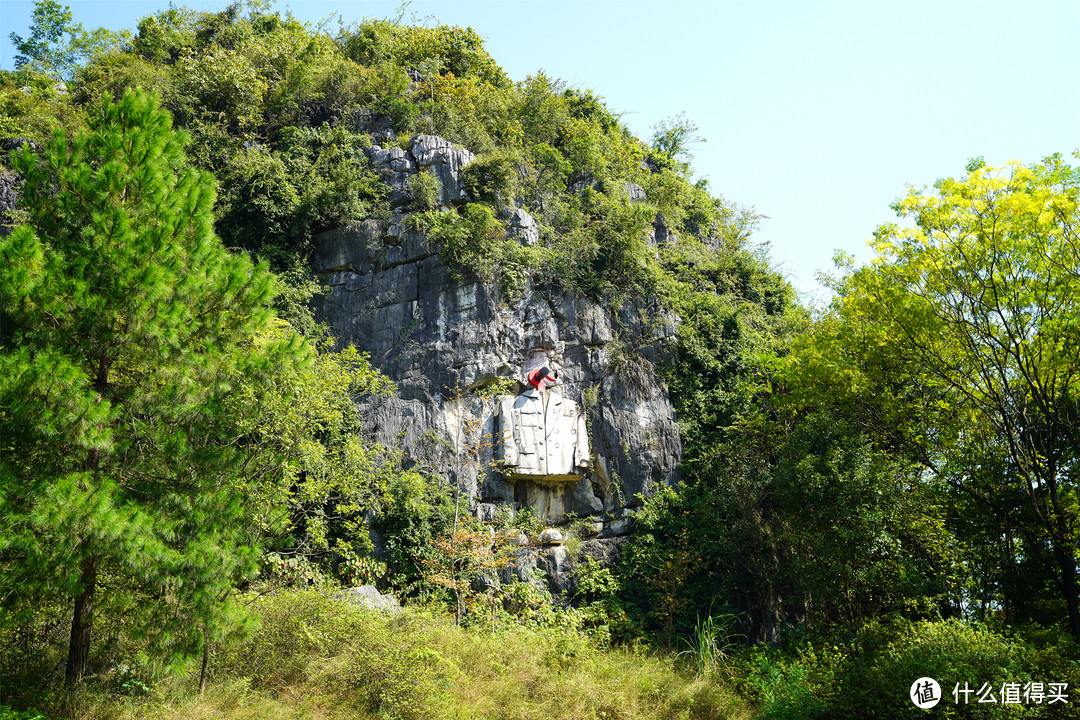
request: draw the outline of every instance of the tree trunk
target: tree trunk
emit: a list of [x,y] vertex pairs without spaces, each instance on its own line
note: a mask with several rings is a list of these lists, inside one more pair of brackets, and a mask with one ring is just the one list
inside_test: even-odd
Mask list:
[[[91,555],[83,559],[80,580],[81,591],[75,598],[69,645],[69,652],[66,673],[66,683],[73,687],[81,682],[86,672],[90,643],[94,594],[96,589],[96,580],[98,560],[98,555]],[[103,360],[99,364],[95,387],[100,403],[108,384],[108,364]],[[98,471],[100,463],[100,449],[96,448],[89,451],[88,466],[93,471]]]
[[208,678],[208,667],[210,651],[209,634],[204,629],[204,645],[203,649],[199,683],[198,698],[203,698],[206,690]]
[[1053,543],[1053,551],[1061,574],[1062,588],[1066,604],[1070,631],[1074,639],[1080,640],[1080,602],[1076,574],[1076,564],[1072,550],[1055,539]]
[[1051,458],[1051,463],[1046,474],[1045,485],[1048,490],[1052,515],[1048,522],[1054,556],[1061,573],[1062,589],[1066,603],[1070,630],[1074,639],[1080,640],[1080,591],[1078,587],[1076,574],[1077,570],[1075,554],[1075,533],[1071,531],[1058,490],[1056,467]]
[[92,619],[92,608],[95,589],[98,560],[97,556],[90,556],[83,561],[81,581],[82,589],[75,599],[69,646],[69,652],[66,673],[66,680],[69,685],[79,684],[86,673],[90,643]]

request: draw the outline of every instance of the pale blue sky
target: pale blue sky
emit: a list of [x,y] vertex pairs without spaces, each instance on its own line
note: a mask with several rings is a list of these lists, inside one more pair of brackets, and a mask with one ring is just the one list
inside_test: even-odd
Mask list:
[[[684,111],[708,141],[694,148],[696,172],[708,179],[714,192],[768,216],[755,239],[769,243],[775,263],[807,298],[824,297],[815,280],[816,271],[831,271],[833,251],[839,248],[868,260],[865,242],[877,224],[894,219],[888,204],[905,192],[906,184],[929,185],[938,177],[961,174],[968,158],[981,155],[992,165],[1015,159],[1032,163],[1053,152],[1068,154],[1080,145],[1080,94],[1077,90],[1080,2],[702,2],[629,0],[597,2],[503,2],[415,0],[409,10],[451,24],[472,26],[487,39],[487,49],[515,81],[542,68],[549,75],[601,94],[638,136],[647,139],[655,122]],[[133,28],[136,20],[168,2],[68,0],[75,19],[87,27]],[[338,12],[348,21],[393,15],[398,2],[295,1],[274,5],[310,22]],[[27,34],[33,1],[0,0],[0,68],[13,69],[9,32]],[[228,3],[193,0],[175,4],[216,12]]]

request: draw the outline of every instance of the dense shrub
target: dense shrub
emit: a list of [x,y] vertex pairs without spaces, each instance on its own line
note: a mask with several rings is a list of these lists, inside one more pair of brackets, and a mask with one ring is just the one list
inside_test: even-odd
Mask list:
[[287,268],[312,234],[370,217],[384,217],[389,210],[385,202],[387,190],[372,169],[362,149],[371,141],[368,136],[351,133],[341,128],[324,125],[320,128],[288,127],[280,131],[276,146],[250,143],[229,155],[219,173],[222,184],[218,205],[218,231],[226,242],[266,257],[278,271]]
[[22,711],[18,711],[6,705],[0,705],[0,720],[51,720],[49,717],[32,708]]
[[412,205],[414,209],[423,212],[433,211],[439,205],[439,184],[437,179],[429,169],[416,174],[410,182],[410,192],[412,196]]
[[479,203],[469,203],[462,208],[460,213],[433,211],[415,215],[411,220],[415,227],[424,231],[431,246],[438,250],[441,257],[459,277],[498,283],[508,297],[517,296],[524,284],[525,275],[536,263],[536,253],[532,249],[523,247],[507,235],[504,224],[497,219],[490,207]]
[[[755,649],[743,659],[746,692],[762,704],[761,718],[867,718],[895,720],[926,717],[927,711],[917,708],[909,699],[910,688],[917,679],[930,676],[940,683],[942,698],[934,712],[960,718],[1063,718],[1080,716],[1073,702],[1048,704],[1025,700],[1023,689],[1028,682],[1042,683],[1048,694],[1050,683],[1066,683],[1071,689],[1079,679],[1074,644],[1048,644],[1045,637],[1037,643],[1006,636],[986,626],[951,620],[913,622],[895,621],[869,623],[848,641],[807,643],[786,651]],[[1019,703],[1002,703],[1002,684],[1015,683],[1019,689]],[[983,684],[986,702],[978,702]],[[964,696],[965,682],[972,693]]]
[[420,112],[416,105],[396,97],[386,96],[375,102],[374,107],[375,111],[389,118],[392,129],[398,133],[404,133],[411,130]]
[[[0,70],[0,141],[12,138],[25,138],[38,143],[44,142],[57,127],[72,131],[85,127],[85,121],[82,115],[72,107],[68,96],[59,90],[55,79],[43,74],[33,75],[26,72],[9,72]],[[6,165],[7,157],[0,157],[0,165]]]
[[477,159],[464,168],[462,175],[462,183],[471,199],[498,207],[508,204],[514,193],[516,171],[513,157],[507,153],[497,152]]

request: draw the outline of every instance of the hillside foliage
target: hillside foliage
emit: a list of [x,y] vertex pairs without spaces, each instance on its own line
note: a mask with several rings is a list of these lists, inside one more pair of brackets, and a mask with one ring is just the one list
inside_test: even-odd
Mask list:
[[[179,718],[199,705],[192,695],[209,689],[212,705],[250,703],[279,714],[290,696],[332,718],[357,705],[374,717],[500,716],[533,717],[549,692],[574,706],[568,717],[911,717],[904,681],[914,673],[963,682],[1073,682],[1080,653],[1078,458],[1080,451],[1078,172],[1059,156],[995,169],[973,160],[963,175],[911,193],[893,207],[909,227],[886,223],[874,234],[878,260],[861,269],[842,259],[830,308],[805,309],[753,236],[761,217],[715,194],[690,167],[698,127],[682,114],[660,123],[647,141],[634,137],[599,96],[542,73],[510,79],[473,29],[384,18],[312,27],[255,3],[210,13],[170,5],[123,34],[83,29],[57,2],[39,0],[15,72],[0,72],[0,170],[19,174],[21,198],[0,239],[0,702],[92,709],[97,696],[119,718],[137,698]],[[477,156],[461,173],[468,200],[442,208],[436,178],[421,172],[409,184],[409,221],[458,277],[490,282],[512,301],[530,279],[613,304],[635,295],[679,319],[677,338],[660,371],[676,409],[684,455],[680,484],[644,500],[619,566],[578,563],[574,597],[553,598],[530,583],[484,586],[513,533],[536,524],[527,512],[486,525],[465,517],[462,499],[419,467],[403,468],[400,449],[365,441],[354,397],[396,391],[356,348],[338,348],[309,306],[321,289],[305,270],[314,234],[367,220],[390,221],[390,192],[368,157],[374,144],[406,147],[419,134],[439,135]],[[379,582],[424,611],[399,619],[367,616],[327,599],[326,591],[357,582]],[[957,707],[958,717],[1064,717],[1061,707]],[[539,242],[524,246],[507,233],[506,210],[522,207],[539,222]],[[533,692],[531,705],[502,687],[499,662]],[[550,674],[584,687],[581,697],[559,695]],[[628,682],[596,689],[581,669]],[[455,610],[456,622],[422,615],[433,607]],[[385,538],[386,555],[373,557],[369,532]],[[66,656],[67,691],[51,672]],[[667,661],[642,657],[662,647]]]

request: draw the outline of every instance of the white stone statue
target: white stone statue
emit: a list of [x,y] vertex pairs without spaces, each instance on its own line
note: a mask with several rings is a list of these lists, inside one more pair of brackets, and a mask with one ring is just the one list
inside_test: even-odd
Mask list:
[[556,390],[540,390],[535,385],[517,396],[502,396],[498,398],[496,425],[499,436],[496,458],[500,460],[509,479],[531,479],[549,481],[578,481],[590,466],[590,457],[585,417],[579,405]]

